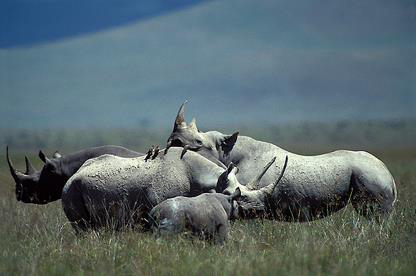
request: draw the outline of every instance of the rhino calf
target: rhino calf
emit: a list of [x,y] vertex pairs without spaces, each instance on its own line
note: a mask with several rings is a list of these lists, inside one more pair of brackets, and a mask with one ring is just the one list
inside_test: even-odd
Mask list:
[[158,235],[169,234],[189,233],[200,238],[223,244],[227,237],[229,226],[229,220],[236,218],[237,214],[236,202],[241,194],[238,188],[232,195],[226,195],[218,193],[205,193],[195,197],[186,197],[180,196],[166,200],[155,206],[150,213],[150,219],[153,225],[153,229]]

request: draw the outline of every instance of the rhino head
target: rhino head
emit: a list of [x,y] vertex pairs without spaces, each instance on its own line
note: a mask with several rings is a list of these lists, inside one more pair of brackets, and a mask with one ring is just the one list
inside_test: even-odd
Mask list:
[[217,183],[216,191],[227,195],[231,195],[237,193],[239,195],[237,200],[239,216],[243,218],[252,218],[266,215],[268,204],[272,198],[275,188],[282,178],[287,166],[288,158],[286,155],[284,166],[280,175],[276,181],[258,190],[258,185],[262,177],[275,161],[276,157],[273,158],[264,168],[253,181],[249,183],[245,186],[239,183],[235,175],[238,173],[238,169],[232,162],[228,167],[219,177]]
[[167,141],[165,152],[166,153],[170,147],[174,146],[179,147],[183,147],[187,150],[195,151],[217,164],[219,163],[223,166],[226,162],[229,153],[232,149],[238,138],[239,132],[236,132],[230,135],[223,134],[217,131],[201,132],[197,127],[195,118],[188,125],[185,121],[184,113],[185,111],[185,105],[187,101],[185,101],[181,106],[175,119],[173,130]]
[[9,155],[9,151],[7,146],[6,153],[7,160],[11,174],[16,184],[15,192],[16,194],[16,199],[25,203],[45,204],[51,201],[59,199],[61,197],[62,189],[59,185],[53,185],[56,183],[61,183],[63,180],[62,172],[59,160],[61,156],[58,152],[55,153],[52,159],[47,158],[45,154],[41,151],[39,153],[39,157],[45,164],[43,168],[39,171],[35,169],[27,157],[25,155],[26,171],[23,173],[15,169]]

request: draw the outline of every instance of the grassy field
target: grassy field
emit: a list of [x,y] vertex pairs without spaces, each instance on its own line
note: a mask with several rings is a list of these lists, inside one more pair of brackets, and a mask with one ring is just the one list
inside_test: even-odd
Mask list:
[[[21,274],[125,274],[176,274],[183,275],[194,274],[214,275],[287,274],[304,275],[308,274],[371,275],[416,275],[416,166],[416,150],[375,152],[388,166],[395,178],[398,188],[398,201],[392,216],[381,225],[367,221],[359,216],[349,207],[328,218],[309,223],[283,223],[272,221],[238,221],[233,224],[228,242],[223,246],[213,245],[197,240],[190,240],[180,237],[169,240],[156,240],[151,234],[135,232],[131,230],[115,233],[107,231],[90,232],[80,238],[75,235],[62,210],[60,201],[43,206],[38,206],[19,203],[15,200],[13,181],[7,169],[4,154],[0,156],[0,275]],[[14,153],[13,158],[16,167],[23,168],[23,155]]]

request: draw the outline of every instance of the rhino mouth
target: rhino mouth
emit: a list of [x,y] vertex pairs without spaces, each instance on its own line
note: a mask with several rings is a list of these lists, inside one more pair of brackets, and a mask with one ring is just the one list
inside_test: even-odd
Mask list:
[[184,144],[180,139],[176,138],[176,139],[171,140],[171,146],[174,147],[183,147],[184,145]]
[[242,207],[243,206],[239,206],[238,211],[240,217],[246,219],[250,219],[261,218],[265,216],[265,211],[263,207],[259,206],[253,206],[250,208],[246,208],[246,206]]
[[198,151],[201,147],[201,146],[185,143],[180,139],[178,138],[174,138],[176,139],[171,140],[170,146],[173,147],[187,147],[187,149],[194,151]]
[[19,182],[17,185],[16,183],[16,189],[15,193],[16,195],[16,199],[17,201],[21,201],[23,197],[23,191],[22,186]]
[[196,146],[185,143],[179,138],[169,138],[164,153],[165,154],[168,152],[169,148],[174,147],[183,147],[184,149],[182,156],[184,155],[187,150],[195,151],[195,152],[201,149],[201,146]]

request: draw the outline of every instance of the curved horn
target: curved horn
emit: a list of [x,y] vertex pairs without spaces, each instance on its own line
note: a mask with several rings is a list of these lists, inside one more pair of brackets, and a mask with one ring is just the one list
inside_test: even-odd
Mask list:
[[10,159],[9,154],[8,146],[6,146],[6,156],[10,171],[16,183],[20,183],[20,180],[17,174],[17,172],[12,163]]
[[32,174],[36,172],[35,168],[33,166],[27,156],[25,156],[26,172],[24,173],[28,175]]
[[175,120],[174,129],[175,129],[181,126],[181,124],[185,122],[184,114],[185,108],[185,104],[189,101],[185,100],[183,104],[181,106],[179,110]]
[[187,151],[189,147],[190,146],[186,145],[183,147],[183,149],[181,153],[180,159],[182,159],[185,154]]
[[288,156],[286,156],[284,165],[282,169],[282,171],[279,177],[276,182],[269,185],[261,189],[262,190],[268,194],[270,195],[272,194],[274,190],[277,185],[281,180],[287,167],[288,161]]
[[232,162],[231,161],[227,168],[227,175],[230,174],[236,167],[236,171],[235,173],[239,172],[238,171],[238,167]]
[[170,138],[167,142],[166,149],[165,147],[164,154],[166,155],[168,151],[172,144],[172,140]]
[[248,188],[252,190],[254,189],[258,189],[258,186],[261,180],[261,179],[273,163],[275,162],[276,158],[275,156],[263,169],[255,179],[250,183],[246,186]]

